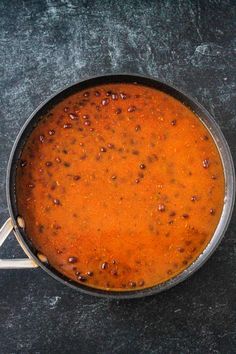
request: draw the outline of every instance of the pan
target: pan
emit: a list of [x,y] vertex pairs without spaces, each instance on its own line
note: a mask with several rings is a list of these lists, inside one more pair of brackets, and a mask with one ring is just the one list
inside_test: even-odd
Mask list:
[[[52,277],[63,284],[81,292],[97,296],[116,298],[133,298],[142,297],[155,294],[170,288],[185,280],[200,268],[213,253],[220,243],[227,229],[233,210],[235,194],[235,175],[232,157],[227,143],[220,128],[208,111],[195,100],[175,87],[161,81],[145,76],[125,74],[98,76],[94,77],[74,83],[74,84],[64,88],[49,98],[36,109],[26,121],[19,133],[14,143],[10,156],[7,169],[6,186],[7,203],[10,217],[5,223],[0,230],[0,247],[9,234],[13,231],[17,240],[26,254],[27,259],[0,259],[0,269],[36,268],[40,267]],[[225,184],[225,194],[223,210],[217,227],[210,241],[204,250],[192,264],[179,274],[169,280],[155,286],[138,290],[116,291],[96,289],[76,282],[61,274],[49,264],[43,263],[37,256],[37,251],[22,227],[21,221],[18,217],[15,182],[16,182],[16,173],[17,167],[22,150],[29,136],[38,123],[41,117],[47,113],[52,107],[67,97],[81,90],[87,89],[95,86],[108,83],[136,83],[150,87],[164,92],[177,99],[195,113],[206,127],[213,138],[220,154],[224,170]]]

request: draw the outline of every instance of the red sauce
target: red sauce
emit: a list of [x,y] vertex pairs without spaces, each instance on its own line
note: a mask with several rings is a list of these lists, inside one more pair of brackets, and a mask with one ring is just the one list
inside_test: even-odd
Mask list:
[[164,93],[147,87],[130,84],[109,84],[78,92],[57,105],[40,122],[30,136],[23,150],[17,174],[17,199],[19,214],[25,221],[27,234],[40,253],[46,256],[49,263],[61,273],[76,281],[85,283],[89,286],[105,289],[120,290],[134,289],[153,286],[178,274],[196,259],[210,240],[219,221],[222,210],[224,194],[224,176],[221,160],[216,146],[209,132],[194,113],[174,98]]

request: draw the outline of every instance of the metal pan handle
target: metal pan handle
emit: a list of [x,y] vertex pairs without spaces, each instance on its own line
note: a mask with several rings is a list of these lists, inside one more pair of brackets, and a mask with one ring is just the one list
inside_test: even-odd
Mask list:
[[[35,268],[39,266],[31,259],[26,250],[22,248],[26,254],[29,258],[27,259],[0,259],[0,269],[8,269],[27,268]],[[13,226],[11,218],[9,218],[0,229],[0,248],[4,242],[13,229]]]

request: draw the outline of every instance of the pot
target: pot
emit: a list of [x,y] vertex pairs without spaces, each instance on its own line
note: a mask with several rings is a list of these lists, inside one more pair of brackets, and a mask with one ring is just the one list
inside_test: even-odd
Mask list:
[[[235,177],[232,157],[227,143],[218,125],[209,113],[195,100],[173,86],[151,78],[137,75],[124,74],[112,75],[100,76],[77,82],[71,86],[65,88],[52,96],[44,102],[32,113],[23,126],[16,139],[11,152],[7,169],[6,187],[7,201],[10,217],[1,228],[0,233],[0,247],[12,230],[28,258],[24,259],[20,259],[0,260],[0,269],[33,268],[40,267],[51,276],[62,283],[72,288],[91,295],[119,298],[131,298],[142,297],[155,294],[172,287],[183,281],[199,269],[214,252],[223,238],[231,217],[234,205],[235,191]],[[20,225],[17,211],[15,185],[17,162],[20,157],[23,147],[28,137],[42,116],[61,100],[80,90],[89,88],[100,84],[113,83],[115,82],[137,83],[161,90],[179,100],[196,114],[212,136],[219,151],[223,165],[225,181],[225,196],[223,210],[217,227],[210,241],[204,250],[192,264],[179,274],[167,281],[152,287],[144,289],[128,291],[109,291],[92,288],[82,284],[77,283],[61,274],[48,264],[43,263],[37,256],[37,251],[27,236],[24,230]]]

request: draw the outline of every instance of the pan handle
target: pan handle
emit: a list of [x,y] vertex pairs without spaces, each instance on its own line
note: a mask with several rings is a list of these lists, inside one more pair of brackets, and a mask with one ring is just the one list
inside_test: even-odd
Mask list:
[[[8,269],[27,268],[35,268],[39,266],[30,258],[30,256],[26,250],[21,246],[26,254],[29,258],[27,259],[0,259],[0,269]],[[11,218],[9,218],[0,229],[0,248],[4,242],[13,229],[13,226]]]

